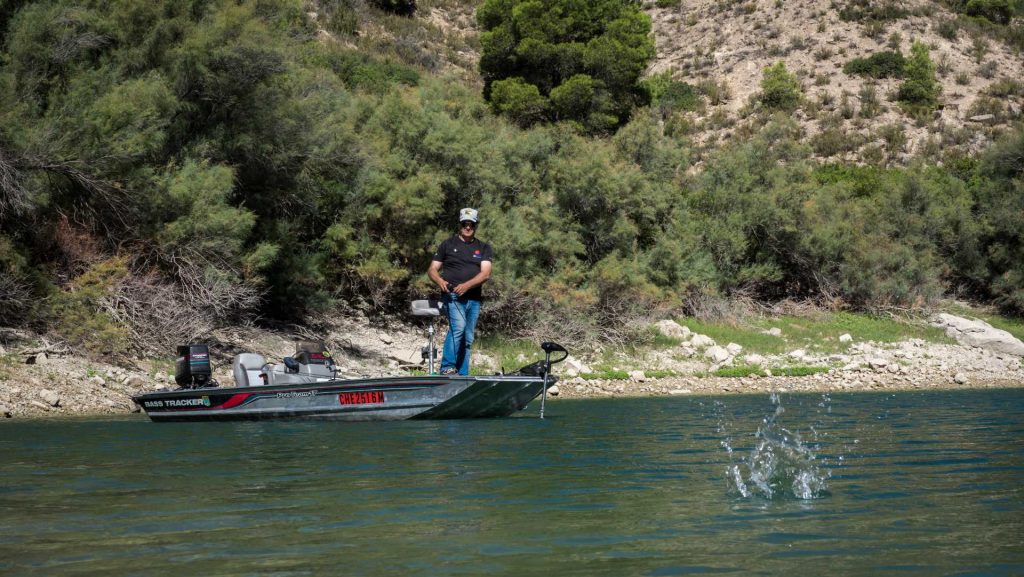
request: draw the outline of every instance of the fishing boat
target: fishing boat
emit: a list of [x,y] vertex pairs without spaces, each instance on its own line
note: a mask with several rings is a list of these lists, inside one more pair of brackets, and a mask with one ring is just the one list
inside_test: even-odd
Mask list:
[[[236,354],[232,363],[234,386],[221,387],[214,381],[208,346],[201,344],[179,345],[175,376],[178,389],[141,393],[131,398],[154,421],[209,421],[277,419],[314,419],[355,421],[425,419],[458,419],[508,416],[523,409],[538,396],[542,398],[541,418],[547,389],[558,380],[551,372],[551,366],[569,356],[561,345],[551,342],[540,344],[546,358],[507,374],[467,376],[434,374],[434,322],[431,318],[428,346],[423,347],[423,356],[429,363],[429,373],[421,376],[366,378],[340,378],[331,355],[320,344],[300,343],[294,356],[285,358],[282,363],[267,363],[261,355],[250,353]],[[413,301],[412,310],[415,316],[439,317],[443,305],[434,301]],[[552,353],[563,353],[553,360]]]

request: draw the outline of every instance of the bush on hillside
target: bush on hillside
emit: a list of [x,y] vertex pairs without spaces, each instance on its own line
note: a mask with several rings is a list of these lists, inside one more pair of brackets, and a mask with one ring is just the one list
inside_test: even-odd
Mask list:
[[764,69],[759,100],[764,107],[770,110],[787,111],[795,110],[799,106],[801,99],[801,86],[796,76],[788,71],[784,63],[780,61],[775,64]]
[[484,96],[499,114],[514,114],[517,122],[530,124],[543,120],[573,120],[594,133],[606,132],[624,124],[635,107],[644,103],[638,81],[654,54],[654,41],[650,34],[650,20],[635,4],[622,0],[602,0],[583,4],[562,0],[542,4],[526,0],[488,0],[477,10],[477,18],[482,28],[480,70],[485,82]]
[[911,49],[911,55],[905,66],[905,79],[898,89],[897,98],[901,103],[917,109],[932,110],[938,106],[941,86],[937,81],[935,75],[935,67],[930,59],[928,47],[920,42],[914,42]]
[[871,77],[876,79],[889,78],[903,78],[906,60],[901,53],[892,51],[884,51],[872,55],[866,58],[855,58],[846,63],[843,68],[844,73]]

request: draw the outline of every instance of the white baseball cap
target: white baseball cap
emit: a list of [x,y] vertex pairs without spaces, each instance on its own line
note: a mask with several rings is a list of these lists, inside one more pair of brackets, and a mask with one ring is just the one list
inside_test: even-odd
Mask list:
[[478,210],[471,208],[461,208],[459,215],[459,222],[470,221],[477,223],[478,221]]

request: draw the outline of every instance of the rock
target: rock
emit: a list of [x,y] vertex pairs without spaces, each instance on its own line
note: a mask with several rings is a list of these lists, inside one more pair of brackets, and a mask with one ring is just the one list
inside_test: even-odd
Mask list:
[[697,348],[705,348],[717,345],[716,344],[715,341],[711,338],[705,335],[699,334],[694,334],[690,342],[690,346]]
[[554,396],[558,396],[560,391],[558,385],[553,385],[549,387],[547,391],[549,395]]
[[968,120],[975,122],[988,122],[994,120],[995,116],[992,114],[983,114],[979,115],[971,116]]
[[807,354],[805,350],[801,349],[796,350],[792,351],[787,355],[791,358],[795,360],[802,360],[806,358]]
[[967,384],[968,380],[967,376],[963,373],[957,373],[954,377],[954,382],[961,385]]
[[751,365],[761,366],[765,364],[766,360],[763,356],[756,354],[748,354],[743,357],[745,363]]
[[629,377],[631,381],[638,382],[646,382],[647,378],[643,370],[641,370],[629,371]]
[[382,342],[387,345],[393,344],[394,340],[395,339],[391,336],[387,334],[380,334],[378,336],[381,342]]
[[126,378],[125,385],[130,388],[135,389],[141,389],[145,387],[148,382],[146,378],[140,375],[131,375]]
[[692,390],[688,389],[683,388],[685,389],[674,389],[669,391],[670,396],[671,395],[675,395],[690,394]]
[[886,367],[889,372],[895,374],[899,373],[901,369],[900,365],[893,363],[895,364],[890,364]]
[[782,335],[782,331],[780,328],[776,327],[772,327],[767,330],[766,333],[771,336],[777,337],[781,337]]
[[731,356],[735,356],[739,354],[742,350],[742,346],[738,344],[730,342],[725,348]]
[[12,418],[13,415],[10,409],[6,405],[0,404],[0,417],[7,418]]
[[49,405],[53,407],[57,407],[60,402],[60,396],[55,392],[48,389],[43,389],[39,391],[38,396]]
[[49,411],[51,407],[48,405],[35,400],[29,400],[29,404],[37,408],[45,411]]
[[102,387],[106,386],[106,381],[102,376],[96,375],[89,379],[89,383]]
[[727,360],[731,357],[730,352],[720,346],[711,346],[704,352],[704,356],[716,364],[725,362]]
[[662,335],[672,338],[686,339],[692,334],[689,328],[685,327],[670,319],[666,319],[658,322],[654,325]]
[[998,329],[979,319],[970,320],[945,313],[941,313],[932,318],[932,325],[945,329],[947,335],[963,345],[978,347],[990,351],[1024,357],[1024,343],[1006,331]]
[[839,342],[842,343],[848,343],[853,341],[853,337],[848,333],[839,336]]
[[878,357],[874,357],[867,360],[868,365],[873,369],[880,369],[884,368],[888,365],[888,361],[886,359]]
[[574,376],[585,373],[593,373],[592,369],[580,360],[575,358],[570,355],[565,360],[563,363],[565,374],[570,376]]

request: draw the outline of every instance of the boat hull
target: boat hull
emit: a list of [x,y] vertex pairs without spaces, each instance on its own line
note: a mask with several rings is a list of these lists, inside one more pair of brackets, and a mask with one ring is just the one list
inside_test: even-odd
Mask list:
[[323,381],[318,383],[222,388],[185,389],[141,394],[133,397],[133,401],[141,407],[154,422],[285,419],[305,419],[359,421],[421,419],[458,419],[508,416],[522,409],[542,392],[543,380],[537,377],[499,375],[495,376],[465,377],[435,376]]

